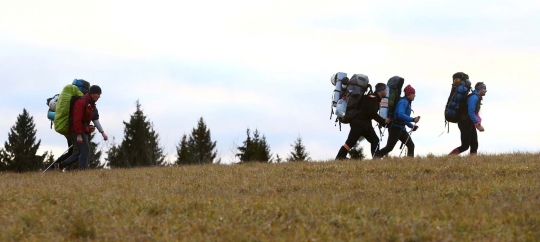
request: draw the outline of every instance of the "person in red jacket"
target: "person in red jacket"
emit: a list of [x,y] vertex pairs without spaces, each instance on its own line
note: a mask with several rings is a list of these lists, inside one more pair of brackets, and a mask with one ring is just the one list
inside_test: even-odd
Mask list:
[[99,100],[101,93],[101,88],[96,85],[90,86],[89,92],[82,97],[75,100],[71,105],[71,109],[69,123],[69,131],[74,144],[75,144],[73,154],[64,161],[55,163],[55,167],[58,171],[69,166],[78,160],[78,169],[86,169],[88,164],[89,154],[89,136],[96,128],[89,123],[94,119],[94,111],[96,107],[95,103]]

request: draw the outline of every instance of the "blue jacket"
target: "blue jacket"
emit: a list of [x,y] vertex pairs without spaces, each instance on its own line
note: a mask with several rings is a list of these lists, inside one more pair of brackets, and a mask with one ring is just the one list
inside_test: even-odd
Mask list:
[[475,124],[479,122],[476,116],[479,110],[479,97],[477,89],[472,92],[472,94],[467,100],[467,112],[468,116],[471,120]]
[[411,112],[412,110],[411,105],[411,101],[406,97],[402,97],[399,101],[395,109],[394,114],[394,121],[398,121],[393,123],[393,127],[394,126],[400,127],[403,130],[405,130],[405,125],[406,125],[411,128],[413,127],[413,124],[410,122],[414,122],[414,118],[410,117]]

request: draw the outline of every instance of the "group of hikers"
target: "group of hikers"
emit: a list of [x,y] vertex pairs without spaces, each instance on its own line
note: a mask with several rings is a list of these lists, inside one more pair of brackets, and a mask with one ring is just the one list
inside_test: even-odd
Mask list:
[[[377,83],[373,90],[370,85],[367,75],[356,74],[349,80],[345,73],[340,72],[333,76],[331,80],[336,87],[334,94],[333,107],[336,107],[337,122],[350,124],[350,131],[346,141],[340,148],[336,156],[336,160],[343,160],[362,136],[370,143],[372,158],[379,159],[388,155],[394,148],[399,140],[407,149],[407,156],[414,157],[415,145],[411,137],[411,132],[416,131],[421,117],[411,117],[412,104],[416,96],[416,90],[409,84],[403,90],[404,96],[400,97],[402,87],[404,79],[397,76],[391,78],[388,83]],[[95,103],[100,99],[102,91],[100,87],[96,85],[91,86],[87,81],[80,79],[75,79],[72,84],[65,86],[61,93],[47,100],[49,107],[49,119],[55,124],[55,130],[66,138],[69,149],[53,163],[55,169],[60,171],[78,161],[78,169],[87,169],[90,150],[89,135],[97,129],[102,135],[104,140],[109,140],[99,121],[99,113]],[[462,72],[457,72],[453,77],[452,89],[445,110],[445,117],[448,122],[457,123],[461,134],[461,145],[451,151],[448,155],[458,155],[470,148],[470,155],[476,155],[478,148],[478,138],[477,131],[484,132],[479,114],[482,98],[487,92],[486,85],[482,82],[478,82],[470,94],[471,87],[468,75]],[[389,133],[386,147],[379,149],[381,139],[377,135],[371,121],[374,120]],[[406,126],[412,130],[407,132]]]
[[[417,130],[420,117],[411,117],[412,105],[416,95],[416,90],[409,84],[403,89],[404,97],[390,95],[390,99],[395,98],[394,110],[385,115],[381,111],[385,100],[389,97],[388,92],[393,89],[384,83],[377,83],[373,91],[368,92],[360,98],[350,98],[354,93],[354,88],[348,87],[352,85],[366,86],[368,79],[365,75],[355,75],[349,80],[343,72],[332,77],[332,84],[341,86],[335,90],[336,96],[333,103],[337,103],[335,99],[348,100],[347,111],[355,115],[344,122],[345,118],[338,115],[337,122],[350,124],[350,131],[346,141],[340,148],[336,156],[336,160],[343,160],[358,141],[360,137],[364,137],[370,144],[372,157],[376,160],[388,155],[392,151],[399,140],[407,147],[407,156],[414,157],[415,146],[410,133]],[[487,92],[486,84],[479,82],[474,86],[474,90],[469,94],[470,84],[468,75],[462,72],[457,72],[453,77],[452,90],[445,109],[445,115],[447,122],[457,123],[461,134],[461,145],[451,151],[448,155],[458,155],[470,148],[470,155],[476,155],[478,150],[478,138],[477,131],[484,132],[479,114],[482,98]],[[379,149],[384,130],[381,134],[381,140],[377,135],[371,121],[374,120],[389,133],[386,147]],[[404,79],[399,77],[392,77],[389,82],[398,79],[403,83]],[[360,90],[361,95],[368,88],[364,88]],[[410,128],[410,132],[406,131],[406,126]],[[402,92],[400,85],[398,93]],[[351,105],[351,101],[356,102]]]

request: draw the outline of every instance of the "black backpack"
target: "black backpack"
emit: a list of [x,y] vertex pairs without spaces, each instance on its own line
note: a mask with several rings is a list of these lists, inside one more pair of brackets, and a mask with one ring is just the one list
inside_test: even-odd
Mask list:
[[404,84],[404,78],[397,76],[393,76],[395,77],[390,78],[387,83],[388,91],[388,113],[387,117],[389,118],[393,118],[394,117],[394,113],[396,106],[399,101],[401,97],[402,88]]

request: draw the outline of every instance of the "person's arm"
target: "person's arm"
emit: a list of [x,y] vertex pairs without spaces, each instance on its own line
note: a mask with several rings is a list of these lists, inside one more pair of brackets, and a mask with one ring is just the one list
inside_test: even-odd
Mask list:
[[476,107],[478,100],[478,96],[476,95],[472,95],[468,98],[467,102],[468,108],[468,115],[472,122],[475,124],[479,123],[478,119],[477,119],[475,111],[476,111]]
[[375,101],[375,97],[369,97],[368,95],[368,99],[366,104],[364,104],[368,106],[367,107],[366,111],[369,118],[374,120],[380,124],[385,124],[385,119],[378,114],[379,105],[380,104]]
[[77,135],[81,135],[83,132],[82,120],[84,112],[85,112],[85,102],[83,99],[79,99],[74,102],[74,105],[72,109],[73,128],[72,129]]
[[101,133],[105,141],[108,140],[108,137],[103,129],[103,128],[99,120],[99,113],[97,108],[94,108],[94,117],[92,121],[97,129],[98,129],[99,133]]
[[96,127],[99,132],[99,133],[103,133],[104,131],[100,123],[99,119],[95,119],[97,120],[92,120],[92,123],[93,121],[95,127]]
[[396,108],[397,116],[398,120],[400,120],[404,122],[408,127],[413,128],[414,125],[411,122],[415,121],[413,120],[415,119],[405,114],[405,112],[407,108],[407,102],[403,99],[401,99],[398,103],[397,107]]

